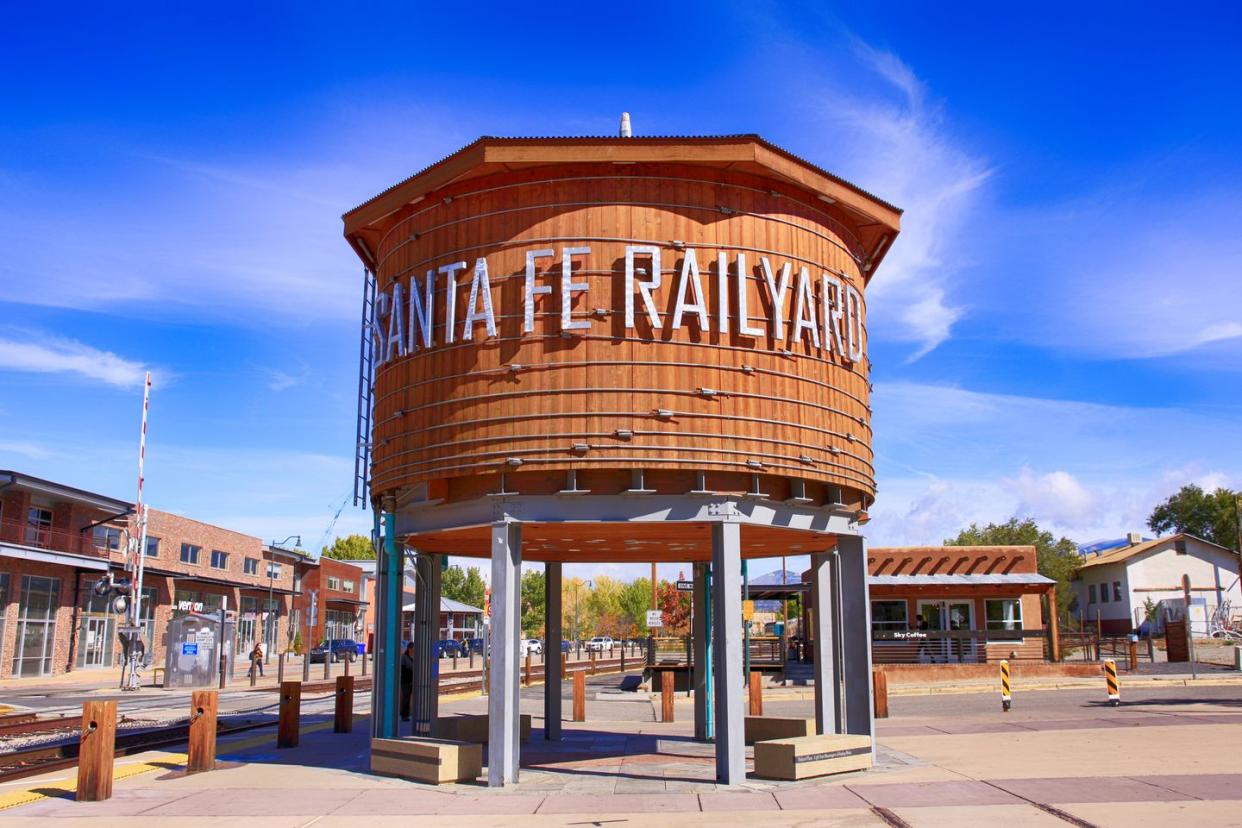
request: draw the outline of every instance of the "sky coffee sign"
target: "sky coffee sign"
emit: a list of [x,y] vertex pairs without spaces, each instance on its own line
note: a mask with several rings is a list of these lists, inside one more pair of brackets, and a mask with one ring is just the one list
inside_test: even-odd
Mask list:
[[[771,339],[791,346],[801,343],[856,364],[863,358],[862,295],[841,275],[814,270],[803,264],[766,255],[748,260],[746,252],[719,251],[712,274],[710,255],[691,247],[625,245],[623,307],[626,334],[655,336],[666,327],[676,331],[689,324],[705,334],[713,332]],[[377,296],[372,327],[379,364],[422,350],[497,336],[497,316],[517,315],[518,308],[494,309],[489,264],[484,256],[471,263],[462,260],[394,281],[389,290]],[[559,326],[543,332],[589,335],[600,320],[572,310],[576,297],[583,296],[582,306],[591,307],[584,271],[592,269],[592,247],[584,245],[526,250],[520,309],[523,335],[535,332],[536,297],[559,295]],[[715,301],[709,303],[705,282],[716,279]],[[669,300],[669,290],[675,299],[671,316],[657,310]],[[458,308],[459,289],[468,284],[468,299]],[[759,297],[745,286],[750,279],[758,283]]]

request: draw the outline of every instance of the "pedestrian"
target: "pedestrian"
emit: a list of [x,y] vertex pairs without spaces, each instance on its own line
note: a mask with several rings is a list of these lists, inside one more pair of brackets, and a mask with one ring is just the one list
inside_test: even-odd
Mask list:
[[412,641],[406,645],[400,661],[400,715],[402,721],[410,721],[413,685],[414,679],[414,645]]
[[263,652],[261,643],[256,642],[254,647],[250,654],[250,659],[251,663],[250,674],[252,676],[257,672],[260,677],[264,676],[263,669]]

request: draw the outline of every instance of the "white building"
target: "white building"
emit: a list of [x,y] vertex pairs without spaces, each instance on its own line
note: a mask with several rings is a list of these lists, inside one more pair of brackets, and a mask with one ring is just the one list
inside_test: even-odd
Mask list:
[[1180,617],[1186,612],[1181,578],[1187,574],[1190,579],[1190,619],[1195,635],[1208,635],[1214,614],[1220,611],[1227,617],[1242,614],[1242,588],[1239,583],[1239,556],[1230,549],[1188,534],[1179,534],[1144,542],[1138,534],[1130,534],[1127,545],[1093,555],[1084,562],[1074,583],[1080,616],[1085,623],[1094,623],[1098,616],[1103,633],[1128,634],[1144,624],[1148,599],[1159,607],[1156,629],[1161,629],[1165,609]]

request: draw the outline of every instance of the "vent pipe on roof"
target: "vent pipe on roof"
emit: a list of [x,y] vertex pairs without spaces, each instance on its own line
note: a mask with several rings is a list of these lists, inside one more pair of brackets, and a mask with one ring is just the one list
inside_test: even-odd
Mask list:
[[619,137],[627,138],[632,137],[632,132],[630,116],[628,112],[621,113]]
[[1141,533],[1129,532],[1131,533],[1127,533],[1127,543],[1132,546],[1143,542]]

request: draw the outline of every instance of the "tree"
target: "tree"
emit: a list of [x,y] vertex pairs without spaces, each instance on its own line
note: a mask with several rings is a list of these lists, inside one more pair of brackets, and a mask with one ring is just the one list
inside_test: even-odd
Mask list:
[[647,635],[646,613],[650,606],[650,582],[648,578],[643,577],[624,585],[619,596],[619,603],[622,614],[629,624],[633,631],[627,635],[642,636]]
[[671,635],[680,635],[689,633],[689,624],[691,609],[691,598],[690,593],[677,591],[675,585],[667,581],[663,581],[657,587],[657,599],[658,607],[662,612],[665,633]]
[[457,565],[453,565],[443,572],[441,578],[441,593],[443,597],[449,598],[474,607],[483,608],[485,585],[477,568],[472,566],[467,572]]
[[546,603],[544,573],[540,571],[528,570],[522,574],[521,583],[521,625],[524,635],[531,637],[541,637],[544,632],[544,619]]
[[995,545],[1032,545],[1036,547],[1038,573],[1057,581],[1057,612],[1059,618],[1068,618],[1074,596],[1070,584],[1082,562],[1077,543],[1065,537],[1056,540],[1051,532],[1041,530],[1031,517],[1020,521],[1016,517],[1003,524],[990,523],[983,527],[973,523],[954,538],[945,540],[945,544],[950,546]]
[[1153,509],[1147,524],[1153,531],[1162,534],[1170,532],[1186,533],[1237,551],[1239,542],[1238,513],[1238,500],[1242,493],[1219,487],[1210,495],[1198,486],[1192,484],[1185,486]]
[[359,534],[352,534],[346,537],[336,537],[332,545],[323,547],[322,556],[338,560],[373,560],[377,557],[370,538]]

